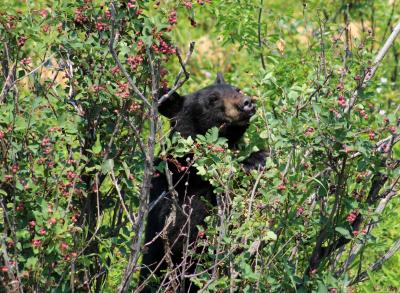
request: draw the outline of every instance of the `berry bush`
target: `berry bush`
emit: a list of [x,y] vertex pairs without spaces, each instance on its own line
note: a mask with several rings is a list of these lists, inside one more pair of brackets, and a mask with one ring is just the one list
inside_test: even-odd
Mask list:
[[[395,1],[350,0],[336,1],[251,1],[215,0],[149,1],[141,0],[7,1],[0,3],[0,51],[1,55],[0,96],[0,271],[1,291],[12,292],[123,292],[141,288],[145,285],[139,276],[143,247],[143,233],[150,204],[149,197],[151,178],[164,169],[153,162],[156,157],[172,160],[190,152],[199,174],[213,185],[218,198],[218,206],[200,230],[196,244],[203,252],[188,246],[184,257],[198,260],[195,274],[185,276],[205,292],[268,292],[291,291],[348,292],[370,288],[388,291],[396,287],[397,278],[368,286],[361,283],[373,275],[400,247],[400,233],[385,231],[398,225],[398,189],[400,176],[399,117],[399,42],[393,42],[400,30],[400,14]],[[231,151],[215,127],[203,136],[183,138],[177,134],[169,138],[168,122],[157,114],[157,93],[160,88],[189,92],[209,83],[215,71],[224,71],[227,78],[257,100],[257,112],[238,150]],[[269,153],[264,168],[246,172],[239,163],[252,152],[264,149]],[[179,286],[176,275],[167,270],[159,283],[160,291],[175,292]]]

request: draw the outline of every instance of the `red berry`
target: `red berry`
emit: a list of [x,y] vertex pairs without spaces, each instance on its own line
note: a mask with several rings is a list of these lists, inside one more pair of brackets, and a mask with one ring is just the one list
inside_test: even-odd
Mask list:
[[26,40],[26,37],[22,35],[23,36],[18,37],[17,41],[17,45],[20,47],[21,47],[25,44]]
[[24,210],[25,205],[23,204],[25,203],[20,202],[16,208],[17,211],[21,211]]
[[396,126],[392,126],[394,125],[388,127],[389,131],[393,134],[396,134],[397,131]]
[[186,1],[182,4],[188,9],[192,9],[193,4],[192,3],[191,1]]
[[286,188],[286,186],[282,183],[278,185],[277,188],[279,191],[285,190]]
[[29,65],[31,62],[31,58],[24,58],[22,59],[21,59],[20,63],[23,65]]
[[356,212],[352,212],[346,217],[346,221],[347,221],[351,224],[355,221],[357,217],[357,213]]
[[63,251],[67,250],[69,246],[68,245],[67,243],[63,242],[60,244],[60,250]]
[[45,9],[41,9],[39,12],[39,13],[42,17],[46,17],[48,13],[49,12]]
[[297,208],[296,212],[296,216],[298,217],[303,214],[304,210],[305,209],[301,206]]
[[120,70],[118,66],[114,66],[116,67],[111,68],[110,72],[114,75],[116,75]]
[[79,215],[80,214],[76,214],[71,217],[71,221],[75,223],[78,221]]
[[347,102],[344,96],[339,96],[338,99],[338,103],[341,107],[345,108],[347,103]]
[[42,243],[43,242],[39,239],[33,239],[32,241],[32,245],[37,248],[41,247]]
[[173,25],[177,23],[176,12],[176,10],[172,10],[169,15],[169,16],[168,20],[171,25]]
[[39,234],[43,236],[46,234],[46,230],[43,228],[42,227],[39,231]]
[[305,132],[304,131],[305,136],[310,136],[314,133],[315,129],[312,127],[308,127]]
[[9,248],[15,247],[14,246],[15,244],[13,240],[10,239],[6,241],[8,249]]
[[12,173],[15,173],[13,174],[17,173],[18,169],[19,169],[17,164],[13,164],[11,168]]
[[339,83],[336,88],[337,88],[338,91],[342,91],[344,88],[344,87],[343,83]]
[[54,218],[50,218],[48,221],[49,224],[53,225],[57,223],[57,220],[53,217]]
[[311,269],[310,272],[310,274],[313,275],[317,273],[317,269],[313,268],[315,269]]
[[369,139],[372,140],[376,139],[375,138],[375,133],[372,131],[370,131],[368,135],[369,135]]
[[96,23],[96,29],[99,31],[104,31],[105,29],[105,25],[106,27],[105,23],[104,23],[100,21],[99,21],[97,22]]

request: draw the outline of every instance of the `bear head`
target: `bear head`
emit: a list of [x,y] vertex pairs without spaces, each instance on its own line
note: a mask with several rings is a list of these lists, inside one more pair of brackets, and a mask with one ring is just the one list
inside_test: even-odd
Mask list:
[[[194,137],[198,134],[205,134],[211,127],[219,127],[219,136],[227,138],[230,147],[234,146],[243,135],[249,124],[249,120],[254,114],[256,109],[254,101],[243,93],[239,88],[226,83],[223,78],[222,74],[218,74],[215,83],[188,95],[182,96],[175,92],[175,93],[161,103],[158,108],[159,113],[170,119],[172,132],[178,132],[184,137],[190,136]],[[166,90],[160,92],[160,96],[166,93]]]

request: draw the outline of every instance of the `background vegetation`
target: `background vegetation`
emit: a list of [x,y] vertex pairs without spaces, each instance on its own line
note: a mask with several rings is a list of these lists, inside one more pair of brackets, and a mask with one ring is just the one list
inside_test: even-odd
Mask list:
[[[400,20],[400,2],[394,0],[292,1],[215,0],[211,1],[115,1],[115,12],[109,1],[6,1],[0,3],[1,74],[0,79],[0,206],[1,246],[0,277],[4,290],[35,292],[51,290],[62,292],[86,290],[112,292],[137,288],[142,244],[141,237],[148,208],[148,184],[153,174],[153,158],[166,153],[178,155],[189,151],[195,153],[198,171],[213,184],[221,200],[214,217],[210,217],[199,242],[208,248],[198,258],[201,264],[192,280],[206,291],[230,290],[268,292],[282,291],[395,292],[399,287],[399,254],[394,254],[378,272],[370,268],[400,239],[397,190],[399,175],[400,148],[398,144],[399,104],[399,67],[400,41],[393,43],[374,75],[369,81],[376,55]],[[191,76],[177,92],[189,93],[213,82],[217,70],[225,73],[225,79],[257,99],[258,109],[239,152],[231,152],[213,130],[193,143],[181,138],[168,139],[168,121],[158,118],[153,92],[160,86],[173,86],[179,70],[183,81],[182,63]],[[251,151],[265,148],[270,155],[264,170],[245,174],[238,163]],[[191,40],[196,42],[191,58],[185,59]],[[161,287],[167,290],[172,285],[164,280]],[[358,246],[355,258],[347,261]]]

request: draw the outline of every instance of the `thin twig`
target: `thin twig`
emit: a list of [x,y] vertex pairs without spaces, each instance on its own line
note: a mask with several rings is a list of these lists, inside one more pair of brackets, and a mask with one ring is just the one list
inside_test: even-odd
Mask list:
[[115,187],[117,192],[122,206],[133,228],[134,226],[135,228],[135,222],[128,210],[126,206],[123,198],[121,192],[119,185],[114,173],[113,168],[111,168],[111,172],[110,173],[112,181]]
[[247,221],[250,219],[252,211],[252,207],[254,199],[255,193],[261,178],[264,174],[265,169],[262,169],[257,178],[253,187],[250,198],[248,210]]
[[[186,56],[185,61],[182,61],[182,59],[180,53],[178,49],[176,50],[176,54],[178,58],[181,68],[175,80],[174,85],[168,92],[168,93],[164,95],[159,99],[158,104],[159,105],[167,99],[189,79],[190,75],[190,73],[186,71],[186,66],[194,50],[195,44],[196,43],[192,41],[191,43],[190,41],[189,49]],[[180,79],[183,73],[186,75],[183,79]]]
[[263,53],[262,51],[262,47],[261,30],[261,21],[263,6],[263,0],[261,0],[259,9],[258,18],[258,42],[260,53],[260,58],[262,66],[263,69],[266,70],[266,66]]

